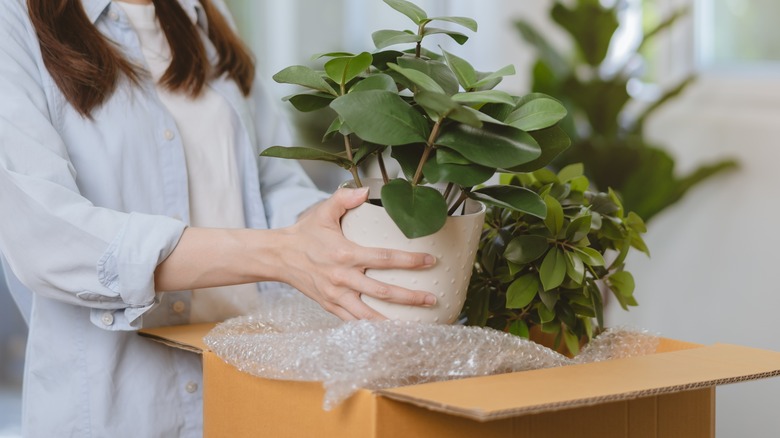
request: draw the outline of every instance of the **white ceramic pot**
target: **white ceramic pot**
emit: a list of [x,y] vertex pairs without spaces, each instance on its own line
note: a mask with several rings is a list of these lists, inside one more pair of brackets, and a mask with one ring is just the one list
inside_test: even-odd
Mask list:
[[[466,215],[448,217],[443,228],[432,235],[413,239],[406,238],[382,207],[366,203],[347,212],[341,222],[343,232],[346,238],[362,246],[428,253],[436,257],[437,262],[434,267],[422,270],[368,270],[365,275],[380,281],[410,289],[426,291],[436,295],[437,303],[432,307],[419,307],[390,303],[363,295],[362,300],[387,318],[396,320],[451,324],[456,321],[464,304],[485,215],[485,205],[469,199],[466,203]],[[382,180],[362,181],[370,187],[370,198],[379,198]]]

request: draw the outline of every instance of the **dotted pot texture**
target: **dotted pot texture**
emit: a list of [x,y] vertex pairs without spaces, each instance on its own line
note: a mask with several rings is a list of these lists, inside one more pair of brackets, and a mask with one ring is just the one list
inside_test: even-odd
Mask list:
[[[419,307],[389,303],[362,294],[362,300],[387,318],[395,320],[450,324],[456,321],[464,304],[485,215],[485,205],[469,200],[466,205],[466,215],[448,217],[444,227],[433,235],[412,239],[405,237],[382,207],[366,203],[348,212],[342,219],[342,229],[346,238],[362,246],[388,248],[414,252],[423,252],[436,256],[437,262],[432,268],[421,270],[367,270],[366,275],[379,281],[413,290],[427,291],[436,295],[437,303],[431,307]],[[372,195],[378,194],[380,190],[371,190]]]

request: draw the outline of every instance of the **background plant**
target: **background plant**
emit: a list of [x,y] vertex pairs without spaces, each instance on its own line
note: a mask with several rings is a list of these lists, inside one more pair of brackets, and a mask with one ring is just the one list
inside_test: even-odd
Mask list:
[[680,9],[647,32],[622,65],[608,65],[605,60],[619,25],[618,14],[627,5],[624,0],[614,1],[610,7],[598,0],[575,0],[567,3],[555,2],[550,11],[551,18],[571,39],[572,52],[565,54],[555,48],[528,22],[520,19],[515,23],[523,38],[536,48],[538,59],[533,67],[533,89],[554,96],[563,102],[570,115],[562,125],[572,140],[572,147],[555,161],[555,166],[559,168],[571,163],[584,162],[586,173],[598,188],[610,187],[618,191],[626,207],[648,220],[656,214],[680,199],[694,186],[706,179],[736,166],[734,160],[725,160],[702,166],[682,177],[676,176],[674,159],[663,149],[649,142],[644,136],[644,126],[648,117],[681,92],[694,80],[693,75],[682,80],[640,111],[631,111],[631,107],[642,107],[627,91],[627,83],[641,74],[641,52],[654,38],[674,25],[679,19],[687,14],[687,9]]
[[581,340],[590,338],[603,327],[603,291],[610,292],[624,309],[636,305],[633,276],[625,268],[625,259],[632,247],[650,255],[641,235],[646,231],[642,218],[632,212],[626,213],[620,200],[613,191],[602,193],[589,191],[589,181],[583,174],[583,165],[577,164],[566,167],[556,174],[545,169],[522,175],[504,175],[507,183],[534,191],[542,198],[547,208],[547,216],[543,219],[523,213],[497,207],[488,210],[464,311],[470,325],[487,326],[528,338],[530,328],[537,326],[544,332],[556,336],[556,345],[563,341],[570,351],[576,355]]
[[[455,214],[459,205],[469,198],[542,218],[546,213],[546,206],[536,193],[519,186],[491,186],[476,188],[498,172],[527,172],[542,168],[570,144],[569,139],[557,124],[567,113],[561,102],[541,94],[518,97],[495,89],[504,76],[516,73],[511,65],[494,72],[480,72],[464,59],[445,51],[437,53],[423,47],[423,41],[434,35],[444,35],[463,45],[469,38],[462,32],[434,27],[434,23],[447,23],[475,32],[478,23],[467,17],[429,17],[424,10],[405,0],[383,0],[392,8],[408,17],[415,25],[415,30],[379,30],[372,35],[377,51],[359,53],[333,52],[315,56],[326,61],[321,71],[299,65],[286,68],[273,76],[277,82],[300,85],[308,90],[285,98],[299,111],[308,112],[330,107],[337,114],[323,137],[341,136],[344,150],[336,154],[320,148],[300,147],[272,147],[263,152],[264,156],[332,162],[348,170],[357,186],[361,186],[359,167],[366,159],[377,158],[386,183],[381,192],[381,201],[390,216],[408,238],[423,236],[441,229],[448,214]],[[406,177],[391,179],[384,170],[383,153],[388,147]],[[403,51],[387,49],[398,45],[411,46]],[[441,192],[425,184],[440,184]]]

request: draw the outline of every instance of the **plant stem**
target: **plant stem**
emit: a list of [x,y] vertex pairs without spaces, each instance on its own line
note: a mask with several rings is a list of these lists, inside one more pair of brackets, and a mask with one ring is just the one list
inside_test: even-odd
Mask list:
[[456,202],[450,209],[447,214],[448,216],[452,216],[461,204],[468,198],[466,190],[463,190],[460,196]]
[[[353,160],[352,148],[351,141],[349,135],[344,135],[344,140],[346,155],[350,162],[354,161]],[[352,175],[357,188],[361,188],[363,186],[359,176],[357,166],[353,162],[349,170]]]
[[422,177],[423,168],[429,157],[434,147],[435,142],[438,137],[441,126],[441,124],[445,117],[441,117],[435,124],[427,141],[425,150],[421,158],[415,173],[412,183],[412,185],[418,185]]
[[378,151],[377,156],[379,166],[382,176],[384,184],[387,184],[389,181],[389,179],[385,165],[385,163],[383,157],[383,151]]
[[443,196],[445,200],[446,201],[450,194],[454,186],[454,183],[450,182],[447,186],[444,193],[443,192]]

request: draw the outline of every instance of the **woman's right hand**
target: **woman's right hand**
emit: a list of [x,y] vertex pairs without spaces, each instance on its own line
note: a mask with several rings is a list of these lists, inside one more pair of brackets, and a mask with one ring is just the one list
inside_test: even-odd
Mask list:
[[341,217],[350,209],[357,207],[367,199],[368,189],[340,189],[328,199],[312,207],[303,214],[295,225],[281,230],[283,246],[277,249],[281,257],[280,280],[296,288],[320,304],[323,308],[344,320],[367,319],[385,319],[382,315],[365,304],[359,297],[362,293],[385,301],[407,305],[430,306],[436,303],[435,295],[426,292],[414,291],[380,282],[365,275],[366,269],[424,269],[433,266],[437,260],[428,254],[406,252],[397,250],[362,247],[348,240],[343,236],[340,226]]
[[326,310],[345,320],[385,318],[368,306],[359,298],[364,294],[389,302],[420,306],[433,306],[436,302],[435,295],[420,291],[414,291],[380,282],[365,276],[366,269],[423,269],[433,266],[436,261],[432,255],[394,250],[362,247],[346,239],[340,229],[340,219],[348,210],[356,207],[366,200],[368,194],[366,189],[341,189],[328,199],[312,207],[300,216],[297,223],[287,228],[269,230],[186,228],[175,249],[155,270],[155,287],[158,292],[187,290],[265,281],[280,281],[291,285],[318,303]]

